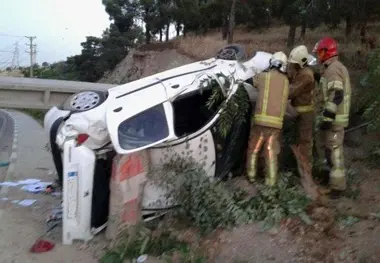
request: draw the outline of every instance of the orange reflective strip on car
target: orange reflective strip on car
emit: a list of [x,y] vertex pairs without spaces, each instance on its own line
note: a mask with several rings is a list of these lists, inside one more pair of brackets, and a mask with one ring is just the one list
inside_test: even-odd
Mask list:
[[120,168],[121,180],[122,181],[128,179],[128,178],[136,176],[144,172],[144,168],[141,156],[137,153],[133,153],[128,156],[128,160],[124,162]]

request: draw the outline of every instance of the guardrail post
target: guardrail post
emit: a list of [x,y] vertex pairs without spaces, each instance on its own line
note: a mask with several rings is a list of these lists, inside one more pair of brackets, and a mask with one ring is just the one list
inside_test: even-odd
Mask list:
[[45,90],[44,95],[44,106],[48,106],[49,104],[50,96],[50,92],[49,90]]

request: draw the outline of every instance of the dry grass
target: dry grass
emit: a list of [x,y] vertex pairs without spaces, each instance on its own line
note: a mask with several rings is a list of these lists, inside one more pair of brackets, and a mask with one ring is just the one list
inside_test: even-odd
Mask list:
[[[296,44],[304,44],[311,51],[317,41],[324,36],[332,36],[340,43],[340,51],[343,58],[350,63],[349,68],[359,70],[364,68],[366,59],[362,59],[362,55],[368,53],[360,47],[360,43],[359,30],[354,30],[351,42],[347,43],[344,36],[344,25],[342,25],[336,30],[329,30],[326,26],[322,26],[312,31],[308,30],[303,41],[299,39],[299,28],[297,32]],[[259,31],[248,31],[241,28],[236,29],[234,37],[234,42],[245,46],[248,54],[252,54],[258,50],[270,52],[281,51],[289,52],[286,45],[288,30],[288,26],[279,26],[281,27],[271,28]],[[179,52],[192,58],[199,60],[209,58],[215,55],[218,50],[226,45],[226,41],[222,40],[221,32],[213,31],[204,36],[189,35],[185,38],[178,39],[176,45]],[[376,31],[379,31],[380,25],[375,24],[369,26],[368,34],[377,36]],[[377,43],[379,43],[380,38],[378,37]]]

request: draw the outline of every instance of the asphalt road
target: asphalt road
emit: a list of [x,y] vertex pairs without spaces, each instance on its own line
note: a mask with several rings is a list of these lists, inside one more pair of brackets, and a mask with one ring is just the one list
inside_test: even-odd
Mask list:
[[[11,154],[12,148],[13,139],[14,127],[14,121],[12,117],[3,110],[0,109],[0,162],[5,162],[9,161],[9,158]],[[2,182],[3,181],[6,174],[7,167],[0,167],[0,182]]]

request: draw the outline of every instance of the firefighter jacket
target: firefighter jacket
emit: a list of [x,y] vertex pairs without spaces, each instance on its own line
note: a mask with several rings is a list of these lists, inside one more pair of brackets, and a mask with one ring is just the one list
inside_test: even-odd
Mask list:
[[288,100],[289,90],[289,82],[287,76],[276,69],[273,69],[266,72],[262,72],[254,77],[253,82],[254,86],[258,88],[258,93],[254,116],[253,117],[253,124],[269,127],[275,128],[282,129],[283,125],[283,120]]
[[314,72],[308,67],[300,69],[292,79],[291,87],[289,93],[289,97],[292,105],[299,114],[313,112],[314,110],[314,95],[313,93],[315,86]]
[[324,63],[325,69],[321,77],[319,85],[320,87],[320,94],[319,98],[324,122],[332,122],[333,125],[347,127],[349,122],[349,116],[351,100],[351,87],[349,74],[347,68],[336,58],[338,57],[333,57]]

